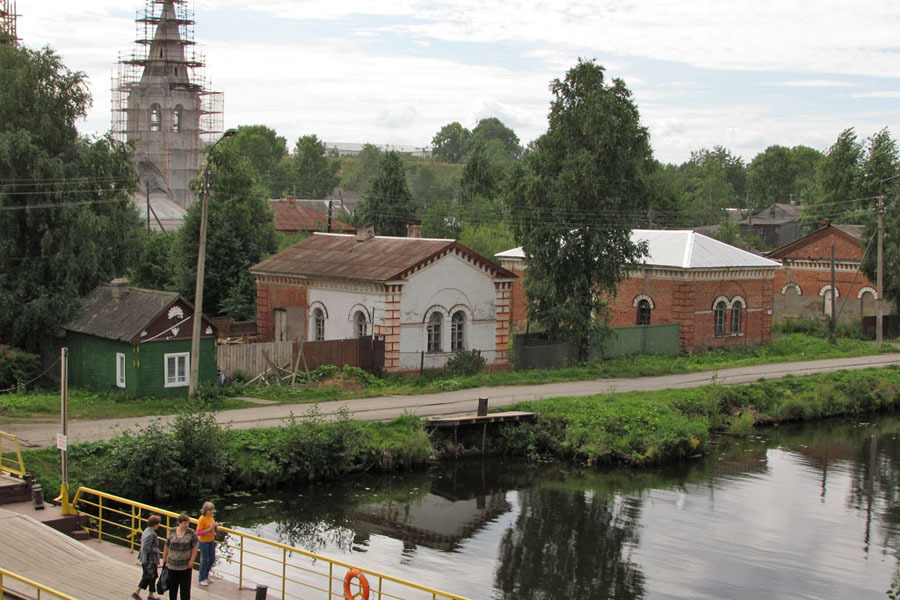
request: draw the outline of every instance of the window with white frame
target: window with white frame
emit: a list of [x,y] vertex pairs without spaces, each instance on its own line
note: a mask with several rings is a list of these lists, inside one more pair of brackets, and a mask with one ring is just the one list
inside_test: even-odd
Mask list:
[[126,359],[124,353],[116,353],[116,386],[120,388],[126,388]]
[[164,355],[164,362],[165,380],[164,387],[179,387],[189,385],[188,366],[190,352],[183,353],[173,353]]
[[150,130],[152,132],[157,132],[161,130],[161,108],[159,104],[155,103],[151,105],[149,118]]
[[436,312],[430,316],[427,326],[427,352],[437,352],[441,351],[442,343],[442,334],[443,314]]
[[465,350],[465,330],[466,314],[461,310],[454,313],[451,319],[451,351],[460,351]]
[[640,299],[637,304],[637,325],[651,325],[651,312],[652,308],[649,300],[645,299]]
[[313,313],[314,319],[314,341],[324,341],[325,337],[325,318],[324,311],[320,308],[316,308]]
[[366,337],[368,329],[366,316],[363,311],[357,311],[354,318],[356,338]]

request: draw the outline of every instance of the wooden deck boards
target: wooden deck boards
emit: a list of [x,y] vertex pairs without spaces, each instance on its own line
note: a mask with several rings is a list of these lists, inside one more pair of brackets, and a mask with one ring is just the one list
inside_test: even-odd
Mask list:
[[461,425],[479,424],[488,423],[488,424],[521,421],[534,420],[536,417],[536,413],[516,411],[508,411],[506,412],[490,413],[484,416],[470,415],[430,418],[426,420],[427,426],[440,428],[445,427],[453,427]]
[[[141,570],[133,553],[122,547],[93,539],[83,543],[58,532],[25,514],[0,509],[0,564],[3,568],[80,599],[128,600],[141,577]],[[208,588],[198,586],[195,579],[191,595],[201,600],[253,598],[253,590],[238,591],[235,584],[220,579]],[[15,582],[4,581],[4,585],[31,596],[34,590]]]

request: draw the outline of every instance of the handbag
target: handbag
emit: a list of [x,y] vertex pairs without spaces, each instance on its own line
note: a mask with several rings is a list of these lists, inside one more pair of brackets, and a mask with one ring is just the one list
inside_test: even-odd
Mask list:
[[156,586],[157,593],[162,594],[169,590],[169,570],[167,566],[163,564]]

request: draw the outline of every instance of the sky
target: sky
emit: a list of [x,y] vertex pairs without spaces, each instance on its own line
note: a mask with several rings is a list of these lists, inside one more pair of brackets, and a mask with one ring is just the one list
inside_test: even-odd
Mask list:
[[[327,142],[427,146],[440,127],[455,120],[472,129],[481,118],[498,117],[526,143],[546,132],[551,80],[562,77],[580,58],[597,60],[611,77],[621,78],[632,92],[658,161],[678,164],[689,159],[691,151],[720,144],[748,161],[770,145],[807,145],[825,152],[844,128],[854,127],[861,139],[887,127],[896,138],[900,131],[900,6],[890,0],[695,0],[679,2],[655,0],[447,0],[435,1],[403,0],[194,0],[195,38],[207,60],[206,72],[214,90],[224,92],[224,126],[263,124],[275,129],[292,147],[299,136],[313,133]],[[144,7],[143,0],[18,0],[18,33],[27,47],[51,46],[61,54],[68,67],[88,74],[94,104],[79,128],[83,133],[101,134],[110,128],[110,81],[120,52],[134,48],[136,12]]]

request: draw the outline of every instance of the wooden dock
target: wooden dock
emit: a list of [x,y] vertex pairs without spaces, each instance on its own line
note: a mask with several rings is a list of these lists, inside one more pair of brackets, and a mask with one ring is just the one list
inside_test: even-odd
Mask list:
[[524,421],[531,421],[536,420],[536,414],[531,412],[509,411],[503,412],[492,413],[485,415],[468,415],[444,417],[430,418],[426,419],[426,426],[434,428],[450,428],[465,425],[497,424]]
[[[94,539],[80,542],[44,524],[29,513],[29,509],[43,520],[51,520],[60,516],[58,507],[48,506],[44,511],[34,511],[28,503],[0,508],[0,566],[17,574],[80,599],[128,599],[142,576],[136,553],[124,547]],[[217,578],[207,589],[198,585],[195,579],[192,589],[192,596],[201,600],[248,600],[254,597],[254,590],[238,590],[235,583]],[[27,598],[35,597],[34,590],[14,581],[4,581],[4,585]],[[148,598],[145,591],[141,598]]]

